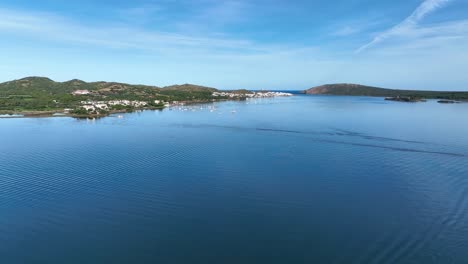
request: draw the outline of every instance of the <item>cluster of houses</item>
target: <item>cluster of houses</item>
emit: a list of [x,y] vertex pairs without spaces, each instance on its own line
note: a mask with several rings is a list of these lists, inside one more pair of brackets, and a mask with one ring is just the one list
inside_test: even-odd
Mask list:
[[251,98],[264,98],[279,97],[292,96],[294,95],[290,93],[280,92],[254,92],[243,94],[243,93],[223,92],[214,92],[211,96],[218,97],[241,98],[246,98],[244,97]]
[[[154,103],[158,105],[162,104],[167,107],[171,106],[170,105],[170,104],[171,103],[160,100],[155,100]],[[173,101],[173,104],[178,104],[178,103],[177,101]]]
[[116,105],[125,106],[131,106],[137,108],[139,108],[144,107],[148,105],[148,102],[142,101],[119,100],[114,100],[112,101],[81,101],[81,107],[88,111],[109,110],[110,105],[111,106],[118,106]]

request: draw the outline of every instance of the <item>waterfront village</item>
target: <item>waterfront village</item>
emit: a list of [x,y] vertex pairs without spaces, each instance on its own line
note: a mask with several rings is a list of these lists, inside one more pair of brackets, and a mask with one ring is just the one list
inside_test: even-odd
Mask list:
[[[160,108],[169,107],[173,105],[183,105],[187,102],[176,101],[168,102],[160,100],[155,100],[151,102],[145,101],[118,100],[104,101],[90,101],[81,101],[81,109],[87,110],[85,112],[93,112],[97,114],[110,111],[111,109],[115,109],[121,107],[129,107],[137,109],[145,108],[149,106],[149,104],[160,106]],[[292,96],[292,93],[278,92],[251,92],[247,93],[225,92],[213,92],[212,96],[215,98],[245,99],[254,98],[264,98],[281,97]],[[72,93],[75,95],[83,95],[89,93],[85,90],[80,90]],[[64,109],[67,111],[71,111],[71,109]]]
[[[143,108],[148,106],[148,102],[144,101],[140,101],[120,100],[113,100],[111,101],[81,101],[81,107],[87,111],[91,112],[96,111],[103,110],[108,111],[111,107],[120,106],[139,108]],[[154,100],[154,104],[158,105],[169,106],[171,105],[167,102],[164,102],[159,100]]]

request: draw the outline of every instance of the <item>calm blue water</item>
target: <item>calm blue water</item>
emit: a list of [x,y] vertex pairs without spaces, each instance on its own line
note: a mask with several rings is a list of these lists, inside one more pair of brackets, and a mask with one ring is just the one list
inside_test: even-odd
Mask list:
[[210,111],[208,105],[128,114],[91,121],[66,118],[0,119],[0,263],[349,263],[468,263],[468,104],[444,105],[434,102],[411,104],[384,101],[380,98],[305,96],[214,104],[216,110]]

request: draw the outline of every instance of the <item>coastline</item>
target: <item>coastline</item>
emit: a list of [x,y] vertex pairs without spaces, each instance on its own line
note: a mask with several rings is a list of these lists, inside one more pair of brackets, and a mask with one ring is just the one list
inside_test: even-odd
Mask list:
[[[4,110],[0,111],[0,119],[19,118],[34,118],[67,117],[82,119],[93,118],[103,118],[113,114],[125,113],[129,113],[137,111],[152,110],[162,110],[168,107],[175,106],[201,104],[230,101],[244,101],[251,98],[270,98],[286,96],[293,96],[293,94],[278,92],[256,92],[247,94],[226,92],[214,92],[212,95],[213,97],[209,99],[198,99],[179,101],[174,101],[170,103],[151,106],[147,103],[136,106],[130,109],[126,108],[122,109],[111,109],[106,105],[105,111],[101,111],[103,108],[93,112],[89,111],[88,113],[83,114],[70,111],[71,109],[41,110],[23,110],[19,111],[9,110]],[[82,106],[78,107],[83,109],[83,103],[90,104],[100,104],[100,102],[95,102],[90,101],[86,102],[82,102]]]
[[[68,113],[66,113],[59,109],[55,110],[48,110],[44,111],[36,110],[12,111],[0,111],[0,119],[25,118],[40,118],[61,117],[65,117],[81,119],[94,118],[102,118],[107,117],[113,114],[117,114],[130,113],[138,111],[153,110],[151,111],[162,110],[171,107],[165,106],[159,107],[150,107],[136,108],[130,111],[125,109],[121,110],[111,110],[104,114],[91,114],[83,115]],[[191,105],[213,103],[219,102],[236,101],[244,101],[246,98],[234,98],[226,99],[221,99],[202,100],[186,101],[182,101],[177,103],[171,106],[176,106]]]
[[81,115],[61,112],[59,111],[30,111],[30,110],[15,112],[13,114],[9,113],[8,114],[0,113],[0,119],[21,118],[40,118],[61,117],[82,118],[101,118],[109,116],[113,114],[126,113],[131,113],[136,111],[145,110],[162,110],[166,107],[151,107],[153,108],[148,108],[134,109],[133,111],[121,110],[112,110],[105,114],[95,114]]
[[[160,111],[170,107],[213,103],[234,101],[245,101],[249,99],[244,97],[234,97],[232,98],[221,98],[205,100],[180,101],[170,106],[156,106],[136,108],[130,110],[126,109],[116,110],[111,110],[105,113],[83,115],[64,112],[63,109],[39,111],[41,110],[8,111],[4,110],[0,112],[0,119],[27,118],[40,118],[63,117],[82,119],[95,119],[104,118],[114,114],[122,114],[148,110],[153,111],[159,110]],[[404,102],[409,102],[413,103],[433,101],[439,104],[459,104],[468,103],[468,101],[457,101],[432,99],[410,100],[394,100],[393,98],[389,98],[377,96],[366,96],[364,97],[381,98],[385,101]],[[301,95],[318,96],[342,96],[344,95],[317,94],[303,94]],[[345,95],[343,96],[357,97],[353,95]]]

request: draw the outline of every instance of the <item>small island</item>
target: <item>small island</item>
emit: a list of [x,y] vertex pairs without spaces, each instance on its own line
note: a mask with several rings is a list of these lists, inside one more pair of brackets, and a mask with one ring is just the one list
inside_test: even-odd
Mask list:
[[427,100],[418,97],[404,96],[397,96],[395,97],[386,97],[385,100],[389,101],[406,102],[426,102]]
[[162,87],[142,85],[135,85],[113,82],[85,82],[77,79],[65,82],[56,82],[46,77],[29,77],[0,84],[0,117],[32,117],[67,116],[81,118],[95,118],[107,116],[114,113],[132,112],[138,110],[157,110],[176,105],[212,102],[230,100],[245,100],[251,98],[261,98],[291,96],[293,94],[278,92],[256,92],[245,90],[223,91],[214,88],[190,84],[176,85]]
[[449,100],[439,100],[438,103],[445,104],[452,104],[461,103],[461,101]]

